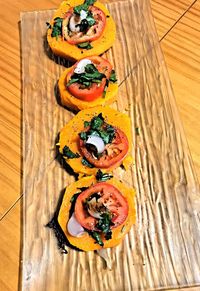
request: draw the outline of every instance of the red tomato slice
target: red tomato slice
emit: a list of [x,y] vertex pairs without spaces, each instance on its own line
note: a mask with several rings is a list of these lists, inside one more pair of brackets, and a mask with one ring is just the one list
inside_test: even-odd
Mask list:
[[82,154],[87,160],[89,162],[97,168],[102,168],[106,169],[109,168],[114,165],[119,165],[126,155],[129,147],[128,140],[124,132],[118,128],[115,127],[115,137],[111,144],[107,144],[104,151],[103,155],[98,158],[98,159],[94,157],[93,153],[89,152],[85,145],[84,141],[81,139],[79,139],[80,150]]
[[68,26],[70,19],[73,15],[73,8],[70,9],[66,14],[62,24],[63,34],[64,39],[67,40],[68,43],[73,44],[77,44],[85,42],[90,42],[95,40],[99,38],[101,35],[105,27],[106,23],[106,17],[103,11],[100,9],[94,6],[90,6],[88,10],[89,11],[91,12],[95,21],[95,24],[89,28],[86,32],[76,32],[70,33]]
[[[94,65],[95,65],[99,72],[105,74],[106,78],[103,78],[101,83],[92,83],[92,85],[88,88],[81,88],[81,85],[77,83],[74,83],[67,87],[69,92],[75,97],[82,100],[87,101],[92,101],[102,96],[106,83],[106,79],[109,79],[112,69],[112,67],[108,60],[98,56],[93,56],[85,58],[91,60]],[[76,68],[79,61],[72,67],[72,68],[66,77],[66,83],[68,83],[74,73],[75,68]]]
[[126,220],[128,213],[128,204],[126,199],[117,188],[110,184],[106,182],[101,182],[92,186],[86,190],[81,193],[78,197],[76,201],[75,208],[75,215],[78,222],[85,228],[89,230],[94,230],[98,231],[98,229],[94,227],[98,223],[98,219],[90,215],[85,206],[86,199],[90,198],[92,194],[97,193],[101,196],[97,201],[101,204],[104,205],[109,212],[112,216],[112,221],[114,225],[111,226],[112,229],[122,224]]

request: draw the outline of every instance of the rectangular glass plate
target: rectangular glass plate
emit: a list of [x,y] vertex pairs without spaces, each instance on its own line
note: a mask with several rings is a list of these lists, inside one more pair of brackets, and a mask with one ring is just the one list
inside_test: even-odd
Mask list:
[[105,54],[115,66],[120,85],[117,102],[111,106],[130,115],[132,125],[134,166],[126,173],[120,170],[115,171],[115,175],[128,185],[136,188],[137,221],[120,246],[107,250],[112,262],[112,270],[106,269],[103,260],[93,252],[84,253],[69,249],[68,254],[64,255],[60,253],[54,233],[45,227],[53,216],[60,194],[66,186],[74,181],[74,177],[69,175],[62,167],[56,158],[55,143],[59,130],[75,115],[59,105],[54,94],[56,83],[62,71],[69,65],[67,61],[53,56],[46,43],[46,22],[52,18],[53,11],[36,11],[21,14],[22,49],[23,90],[23,188],[24,192],[23,211],[22,290],[60,290],[97,290],[108,291],[165,289],[183,286],[200,286],[200,248],[199,215],[200,206],[198,182],[194,173],[190,155],[178,114],[171,86],[155,29],[148,1],[135,0],[109,3],[108,7],[117,24],[117,36],[114,46]]

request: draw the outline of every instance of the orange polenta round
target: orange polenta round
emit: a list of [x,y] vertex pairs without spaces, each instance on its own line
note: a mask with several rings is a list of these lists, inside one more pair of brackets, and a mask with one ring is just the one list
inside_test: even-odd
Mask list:
[[[69,220],[69,215],[71,207],[71,200],[74,194],[80,192],[80,188],[85,187],[89,187],[97,183],[95,176],[89,176],[83,178],[72,184],[66,189],[63,199],[62,204],[59,211],[58,218],[58,222],[67,239],[71,245],[81,250],[86,251],[92,251],[97,250],[102,248],[99,244],[97,244],[93,238],[86,232],[80,237],[75,237],[70,235],[67,229],[67,224]],[[135,222],[135,205],[134,201],[135,191],[129,188],[122,183],[117,180],[113,178],[105,182],[114,186],[120,191],[122,195],[126,200],[128,204],[128,214],[125,221],[120,225],[112,229],[112,238],[108,240],[101,238],[104,244],[103,248],[110,248],[116,246],[121,243],[125,235],[130,231],[131,227]]]

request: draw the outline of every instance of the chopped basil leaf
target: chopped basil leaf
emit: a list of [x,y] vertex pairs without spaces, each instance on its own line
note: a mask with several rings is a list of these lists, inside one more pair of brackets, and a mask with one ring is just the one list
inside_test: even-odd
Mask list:
[[102,139],[106,145],[107,144],[108,144],[110,140],[110,136],[109,133],[104,130],[99,130],[99,134]]
[[87,140],[87,133],[85,132],[80,132],[79,135],[82,140]]
[[90,122],[88,121],[84,121],[84,128],[85,128],[89,126],[90,126]]
[[104,74],[100,73],[94,64],[87,64],[85,68],[86,76],[86,77],[90,79],[93,78],[100,80],[105,77],[107,77]]
[[91,123],[91,129],[100,129],[104,122],[104,119],[101,112],[99,115],[92,118]]
[[94,65],[95,64],[87,64],[85,68],[86,72],[89,73],[93,73],[98,72],[98,71]]
[[105,144],[112,143],[113,140],[115,136],[115,128],[108,124],[107,123],[105,127],[104,124],[104,119],[101,113],[97,116],[93,117],[90,123],[90,129],[85,133],[82,132],[78,135],[80,135],[81,139],[86,140],[88,136],[97,136],[101,137]]
[[92,13],[89,12],[87,18],[86,16],[87,23],[88,21],[89,26],[93,26],[95,23],[95,19],[93,17]]
[[98,181],[106,181],[112,178],[113,176],[113,175],[108,173],[104,173],[99,169],[96,175],[97,182]]
[[96,0],[87,0],[84,2],[85,3],[74,7],[74,13],[80,15],[81,10],[83,10],[87,11],[89,7],[89,6],[93,5]]
[[74,73],[71,78],[67,85],[68,86],[76,82],[81,85],[85,87],[82,88],[89,87],[90,87],[92,83],[100,83],[105,76],[105,75],[99,72],[96,67],[92,64],[87,64],[85,68],[85,72],[80,74]]
[[77,78],[71,78],[67,84],[66,86],[68,87],[69,86],[74,83],[78,82],[79,79]]
[[89,168],[93,168],[95,167],[84,158],[83,157],[81,161],[83,165],[89,167]]
[[107,123],[106,130],[106,131],[109,135],[109,142],[110,144],[115,137],[115,131],[114,127],[108,124]]
[[113,225],[114,225],[112,221],[112,217],[110,213],[104,213],[100,215],[102,216],[101,217],[95,227],[99,230],[103,232],[105,235],[105,239],[108,240],[112,238],[112,232],[110,227]]
[[97,131],[91,131],[91,133],[89,134],[93,135],[100,136],[103,140],[105,144],[112,143],[113,140],[115,136],[115,130],[111,125],[107,125],[106,128],[102,129],[101,127],[97,127]]
[[84,43],[80,43],[76,46],[79,48],[86,49],[88,50],[93,48],[90,43],[91,42],[82,42]]
[[85,72],[85,77],[86,77],[93,80],[93,79],[102,80],[105,76],[106,78],[106,76],[98,71],[96,67],[92,64],[88,64],[87,66],[86,64],[85,70],[86,74]]
[[62,25],[63,19],[59,17],[57,17],[54,19],[54,23],[52,28],[52,32],[51,36],[54,37],[58,38],[58,36],[62,35]]
[[116,74],[114,70],[112,70],[109,80],[110,81],[114,83],[118,81],[117,80]]
[[93,129],[92,129],[87,132],[88,136],[99,136],[100,138],[100,135],[98,131]]
[[70,200],[71,204],[71,205],[69,213],[69,217],[71,217],[74,212],[75,208],[76,201],[78,197],[82,192],[81,190],[80,192],[76,193],[72,196]]
[[96,1],[97,0],[86,0],[85,3],[89,6],[93,5]]
[[63,156],[71,159],[80,157],[81,156],[77,153],[73,153],[68,146],[64,146],[63,151]]
[[48,21],[47,23],[46,21],[47,29],[51,29],[51,25]]
[[90,87],[91,83],[92,82],[83,82],[83,86],[82,87],[83,89],[89,87]]
[[100,233],[93,231],[88,231],[89,235],[91,236],[95,239],[96,243],[100,245],[100,246],[104,246],[104,244],[101,238]]
[[88,7],[88,4],[87,6],[84,2],[84,4],[80,5],[74,7],[74,12],[75,14],[80,15],[81,10],[87,11]]

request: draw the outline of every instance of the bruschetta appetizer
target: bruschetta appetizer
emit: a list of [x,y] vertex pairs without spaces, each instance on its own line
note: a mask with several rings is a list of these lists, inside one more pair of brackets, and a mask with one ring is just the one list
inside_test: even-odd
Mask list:
[[58,82],[58,87],[61,101],[62,105],[75,110],[80,110],[100,105],[111,104],[116,100],[116,96],[118,89],[117,81],[115,72],[112,67],[109,61],[99,56],[92,56],[80,60],[73,66],[65,70],[61,76]]
[[91,55],[99,55],[103,53],[111,47],[115,39],[116,30],[114,22],[107,8],[100,2],[92,0],[68,0],[62,2],[55,14],[52,21],[48,24],[47,39],[50,46],[54,54],[73,60],[78,60]]
[[121,243],[124,237],[130,230],[135,221],[135,206],[134,199],[135,191],[129,188],[119,181],[113,178],[106,180],[100,181],[94,176],[89,176],[83,178],[72,184],[66,189],[58,216],[58,222],[67,239],[72,246],[84,251],[92,251],[116,246]]
[[130,119],[126,114],[122,113],[108,107],[99,106],[80,111],[61,131],[58,145],[60,153],[61,153],[66,161],[76,173],[89,175],[94,174],[100,169],[103,171],[111,171],[123,164],[126,170],[132,161],[131,153],[132,143]]

